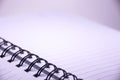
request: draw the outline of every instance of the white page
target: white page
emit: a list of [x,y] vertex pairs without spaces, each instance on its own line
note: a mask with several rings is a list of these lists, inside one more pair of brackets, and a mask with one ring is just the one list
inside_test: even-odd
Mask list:
[[[85,80],[119,80],[120,70],[119,72],[120,64],[119,66],[120,62],[119,63],[120,57],[120,52],[119,47],[120,49],[120,42],[119,44],[120,39],[120,35],[119,31],[109,28],[103,25],[98,24],[80,17],[52,16],[31,16],[33,15],[24,16],[19,15],[19,16],[10,17],[2,18],[0,20],[1,29],[0,30],[1,37],[2,37],[22,47],[23,48],[28,50],[36,54],[52,63],[57,65],[57,66],[66,70],[67,71],[72,73]],[[26,76],[25,80],[28,78]]]

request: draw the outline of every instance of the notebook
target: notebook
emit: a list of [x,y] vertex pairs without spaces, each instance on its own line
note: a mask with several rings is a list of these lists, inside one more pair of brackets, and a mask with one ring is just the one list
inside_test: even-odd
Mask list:
[[[53,15],[47,16],[43,16],[37,15],[39,16],[29,15],[16,15],[18,16],[14,16],[4,17],[0,18],[0,34],[1,38],[0,47],[0,54],[4,56],[0,59],[0,80],[54,80],[59,80],[61,77],[61,80],[120,80],[120,61],[119,63],[120,57],[120,42],[119,44],[120,38],[120,32],[117,30],[108,27],[78,16],[76,17],[66,16],[51,16]],[[46,62],[47,61],[52,66],[44,66]],[[6,41],[8,41],[9,42],[8,46],[4,46]],[[19,53],[15,58],[15,53]],[[15,46],[20,47],[16,49],[15,50]],[[25,50],[23,55],[22,50]],[[4,41],[4,45],[2,45],[3,43]],[[60,69],[59,71],[58,73],[58,69]]]

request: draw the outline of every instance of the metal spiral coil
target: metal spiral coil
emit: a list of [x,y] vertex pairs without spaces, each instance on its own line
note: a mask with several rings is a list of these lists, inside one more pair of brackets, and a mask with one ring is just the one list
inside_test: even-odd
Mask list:
[[47,73],[47,76],[45,80],[51,80],[51,78],[52,78],[54,74],[58,74],[62,72],[62,74],[58,80],[62,80],[69,79],[70,76],[71,78],[72,76],[73,80],[84,80],[82,79],[78,79],[77,76],[74,75],[70,73],[68,73],[63,69],[56,67],[57,66],[53,64],[48,62],[48,61],[42,58],[41,58],[38,56],[29,52],[30,51],[25,50],[18,46],[11,43],[12,42],[7,41],[4,39],[0,37],[0,47],[4,46],[2,45],[7,46],[2,52],[0,55],[1,58],[4,58],[6,55],[11,49],[14,50],[17,48],[18,48],[18,52],[17,50],[14,54],[13,53],[10,59],[7,61],[11,63],[12,62],[16,59],[17,56],[19,56],[19,54],[24,54],[25,51],[27,54],[27,55],[22,58],[19,63],[20,64],[15,65],[18,67],[24,66],[23,65],[27,59],[32,59],[33,55],[36,59],[35,60],[31,62],[25,70],[25,72],[28,72],[32,70],[30,69],[32,69],[35,64],[36,66],[36,63],[41,63],[42,61],[46,64],[43,65],[41,65],[43,66],[39,68],[36,74],[32,75],[35,77],[39,77],[44,70],[48,68],[48,69],[52,69],[50,68],[53,67],[53,70],[50,71],[48,75]]

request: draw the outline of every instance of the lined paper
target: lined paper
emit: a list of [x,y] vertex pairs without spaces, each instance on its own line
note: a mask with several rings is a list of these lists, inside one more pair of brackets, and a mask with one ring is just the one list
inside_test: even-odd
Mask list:
[[[102,25],[93,22],[82,18],[78,17],[80,19],[72,18],[63,18],[53,17],[51,20],[51,17],[29,17],[29,18],[22,15],[23,16],[18,16],[1,19],[0,18],[1,23],[0,24],[4,27],[1,27],[0,32],[1,37],[6,37],[4,38],[19,46],[30,51],[31,52],[36,54],[61,68],[65,69],[67,71],[72,73],[85,80],[120,80],[120,41],[120,32]],[[4,73],[3,69],[7,69],[4,66],[0,68],[1,72],[0,75],[5,74],[3,80],[8,80],[11,76],[11,80],[38,80],[32,76],[35,72],[27,73],[23,70],[27,67],[23,67],[19,69],[17,69],[14,65],[18,63],[17,60],[14,64],[13,62],[13,67],[14,71],[10,72],[12,68],[7,70]],[[0,60],[0,65],[3,65],[2,61],[6,61],[4,60]],[[24,74],[25,75],[20,75],[20,74]],[[18,72],[18,70],[20,71],[22,72]],[[39,77],[39,79],[43,79],[41,78]],[[8,56],[6,59],[9,58]],[[19,75],[21,76],[16,76]]]

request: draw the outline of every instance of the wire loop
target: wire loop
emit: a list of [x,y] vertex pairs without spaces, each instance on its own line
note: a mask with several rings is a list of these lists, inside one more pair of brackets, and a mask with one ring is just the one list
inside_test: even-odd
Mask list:
[[[39,77],[44,70],[47,69],[51,69],[50,65],[51,66],[54,68],[47,74],[47,78],[46,76],[45,80],[51,80],[51,79],[55,74],[59,74],[61,70],[62,74],[59,79],[59,80],[63,80],[68,79],[72,77],[73,79],[74,80],[84,80],[82,79],[78,79],[77,76],[73,75],[74,74],[69,73],[64,70],[60,68],[57,68],[56,65],[55,65],[51,63],[47,62],[48,61],[44,59],[39,57],[39,56],[36,55],[29,52],[30,51],[25,50],[18,46],[11,43],[12,42],[7,41],[4,39],[0,37],[0,48],[2,49],[2,53],[0,55],[1,58],[5,57],[6,55],[11,49],[14,50],[17,48],[19,49],[17,51],[13,53],[11,57],[11,58],[7,61],[11,63],[12,62],[18,57],[19,57],[19,54],[25,54],[26,51],[28,53],[20,60],[19,64],[18,64],[15,66],[19,67],[23,66],[24,62],[28,59],[32,59],[34,55],[35,59],[31,62],[30,61],[30,65],[29,63],[27,69],[24,70],[27,72],[31,71],[32,67],[35,65],[37,64],[35,63],[40,63],[41,65],[42,61],[45,63],[45,64],[41,66],[43,67],[41,67],[38,69],[36,74],[34,74],[34,77]],[[7,46],[5,48],[2,46]]]

